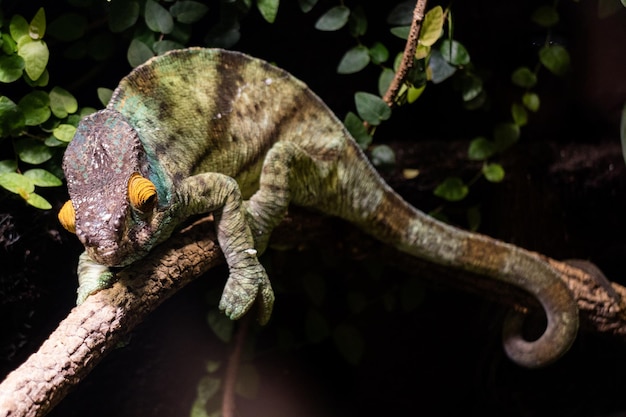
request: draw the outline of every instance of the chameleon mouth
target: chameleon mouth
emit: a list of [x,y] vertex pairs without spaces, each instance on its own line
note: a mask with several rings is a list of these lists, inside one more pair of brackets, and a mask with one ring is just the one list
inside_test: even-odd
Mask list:
[[88,252],[90,257],[95,261],[100,264],[110,267],[120,267],[125,266],[131,262],[124,262],[124,257],[120,256],[118,248],[89,248]]

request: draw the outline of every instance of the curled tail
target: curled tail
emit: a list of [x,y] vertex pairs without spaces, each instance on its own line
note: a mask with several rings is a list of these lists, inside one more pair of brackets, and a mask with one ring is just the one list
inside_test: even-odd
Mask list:
[[522,335],[523,314],[515,313],[509,314],[504,324],[503,342],[506,353],[514,362],[529,368],[544,366],[556,360],[569,349],[576,337],[578,328],[578,310],[576,301],[556,270],[536,254],[518,247],[486,236],[466,231],[440,222],[409,205],[384,182],[366,160],[350,153],[360,151],[354,147],[340,164],[339,178],[349,179],[341,185],[340,197],[342,202],[332,204],[339,209],[335,214],[359,225],[364,231],[404,252],[435,263],[481,274],[522,289],[536,297],[545,311],[547,322],[546,331],[535,341],[526,341]]

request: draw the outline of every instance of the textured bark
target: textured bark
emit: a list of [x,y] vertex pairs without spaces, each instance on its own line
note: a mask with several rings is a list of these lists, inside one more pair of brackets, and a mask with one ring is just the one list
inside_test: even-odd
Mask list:
[[119,280],[110,288],[91,296],[81,305],[73,309],[38,350],[0,384],[0,416],[43,416],[64,398],[71,388],[84,378],[108,352],[114,349],[118,342],[162,302],[192,280],[223,261],[219,247],[215,244],[212,222],[205,221],[193,225],[177,234],[167,245],[160,246],[148,257],[119,273]]
[[[220,249],[214,242],[213,222],[205,220],[194,224],[173,237],[168,243],[157,248],[150,256],[119,273],[119,281],[113,286],[90,297],[81,306],[74,308],[39,350],[0,384],[0,417],[42,416],[63,399],[73,385],[78,384],[119,341],[162,302],[192,280],[223,261]],[[603,281],[602,277],[554,260],[547,259],[560,273],[577,299],[584,328],[588,331],[611,334],[623,337],[626,333],[626,309],[621,300],[626,299],[626,288]],[[536,304],[530,296],[495,281],[429,264],[427,269],[424,262],[384,247],[359,232],[347,234],[342,246],[345,252],[357,257],[375,254],[394,264],[419,273],[420,277],[425,277],[424,272],[430,269],[438,282],[476,292],[505,304],[531,307]],[[285,245],[307,244],[306,239],[328,244],[327,237],[336,234],[335,224],[327,218],[297,211],[296,216],[288,219],[275,231],[273,241]]]

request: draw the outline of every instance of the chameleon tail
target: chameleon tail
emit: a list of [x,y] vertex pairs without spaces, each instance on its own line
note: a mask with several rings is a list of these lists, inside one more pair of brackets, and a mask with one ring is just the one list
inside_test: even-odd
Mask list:
[[578,310],[576,302],[571,293],[556,271],[536,254],[515,246],[486,236],[470,232],[439,222],[408,204],[385,183],[368,163],[360,163],[361,159],[348,154],[361,151],[353,145],[339,166],[339,178],[358,179],[342,182],[340,196],[347,196],[340,203],[332,205],[341,209],[335,214],[359,225],[364,231],[404,252],[432,262],[481,274],[521,288],[536,297],[545,311],[547,319],[546,331],[536,340],[527,342],[522,336],[523,315],[516,313],[509,314],[504,324],[503,342],[506,353],[515,362],[529,368],[544,366],[556,360],[570,348],[576,336],[578,328]]

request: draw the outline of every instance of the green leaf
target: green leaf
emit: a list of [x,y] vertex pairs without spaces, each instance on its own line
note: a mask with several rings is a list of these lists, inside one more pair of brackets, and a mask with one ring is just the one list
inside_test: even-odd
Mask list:
[[113,90],[107,88],[99,87],[101,88],[97,88],[97,94],[99,99],[102,104],[106,107],[112,96],[113,92]]
[[378,91],[380,96],[383,96],[389,87],[395,75],[394,71],[389,68],[384,68],[381,72],[378,81]]
[[42,187],[54,187],[62,185],[62,181],[57,177],[48,171],[43,169],[37,169],[31,169],[24,172],[23,175],[28,178],[32,181],[34,185]]
[[500,182],[504,179],[505,173],[504,169],[500,164],[494,163],[490,163],[488,164],[484,164],[482,168],[482,172],[484,176],[488,181],[496,183]]
[[31,193],[34,192],[35,186],[33,182],[28,178],[21,174],[13,172],[6,172],[4,173],[0,173],[0,186],[13,193],[18,194],[25,198]]
[[298,3],[302,12],[307,13],[312,10],[315,5],[317,4],[318,0],[298,0]]
[[9,172],[14,172],[17,170],[18,164],[17,166],[17,161],[11,159],[9,160],[0,160],[0,173]]
[[8,98],[4,96],[0,96],[0,138],[6,137],[20,133],[25,127],[25,117],[16,104]]
[[146,0],[144,14],[145,21],[148,28],[154,32],[165,34],[171,33],[174,28],[174,22],[170,12],[154,0]]
[[15,40],[8,34],[6,33],[2,33],[0,39],[1,48],[3,52],[7,55],[11,55],[15,52],[17,51],[17,44]]
[[429,66],[430,78],[435,85],[444,81],[453,75],[458,69],[454,66],[449,64],[443,57],[440,51],[436,50],[432,50],[431,55],[429,62]]
[[0,82],[6,83],[10,83],[15,81],[19,79],[22,75],[25,67],[25,63],[23,58],[16,54],[11,55],[0,55]]
[[49,51],[45,42],[40,40],[37,40],[28,42],[18,47],[18,53],[24,60],[26,74],[33,80],[37,80],[42,75],[46,68],[49,57]]
[[168,40],[164,40],[156,42],[153,46],[153,50],[159,55],[171,50],[180,49],[184,48],[184,45],[181,44],[177,42]]
[[474,75],[470,75],[465,76],[462,80],[462,95],[463,101],[467,102],[472,100],[476,98],[483,90],[483,84],[482,79]]
[[109,17],[108,22],[111,32],[115,33],[119,33],[133,26],[137,22],[140,12],[140,7],[138,2],[125,0],[126,1],[114,1],[110,2]]
[[481,212],[479,206],[473,206],[468,208],[466,218],[467,216],[468,227],[470,231],[476,232],[481,224],[482,218]]
[[26,36],[30,38],[29,33],[29,25],[25,18],[20,15],[14,15],[11,19],[9,26],[9,31],[11,36],[16,43],[22,38]]
[[52,112],[57,118],[62,119],[68,116],[68,114],[74,114],[78,109],[78,105],[77,101],[73,95],[69,92],[61,87],[56,86],[52,88],[49,94],[50,101],[50,105]]
[[367,32],[368,22],[365,13],[362,7],[360,5],[352,9],[349,18],[348,23],[351,35],[356,38],[363,36]]
[[476,160],[480,161],[485,160],[489,158],[494,155],[496,151],[496,147],[494,143],[483,137],[477,137],[471,141],[468,150],[468,158],[471,160]]
[[442,43],[440,49],[441,54],[444,59],[449,63],[455,66],[462,66],[466,65],[470,63],[470,58],[469,54],[466,49],[462,44],[455,40],[445,39]]
[[494,140],[496,147],[496,151],[502,151],[508,148],[513,144],[518,141],[520,135],[520,131],[519,126],[513,123],[502,123],[495,126],[493,132]]
[[419,60],[428,57],[431,52],[432,47],[421,44],[418,44],[418,45],[415,52],[415,59]]
[[448,177],[441,183],[435,188],[434,193],[436,196],[444,199],[448,201],[453,202],[459,201],[463,199],[467,196],[469,192],[469,188],[460,178],[456,177]]
[[21,110],[25,117],[25,124],[28,126],[35,126],[47,121],[51,114],[50,106],[49,108],[50,100],[48,94],[42,91],[35,90],[29,93],[20,100],[18,104],[19,109]]
[[75,135],[76,131],[76,127],[72,125],[68,124],[61,124],[53,130],[54,137],[63,142],[69,143]]
[[321,342],[330,336],[331,331],[329,326],[328,321],[324,316],[315,309],[311,308],[307,312],[305,319],[305,331],[306,337],[308,341],[313,343],[317,343]]
[[104,61],[112,57],[115,52],[116,47],[115,45],[116,41],[112,34],[107,32],[103,32],[95,35],[89,39],[87,47],[87,52],[90,57],[97,61]]
[[438,40],[442,34],[442,30],[445,20],[443,10],[441,6],[436,6],[425,15],[420,33],[419,44],[426,46],[433,46]]
[[369,50],[369,54],[373,63],[379,65],[383,63],[389,59],[389,52],[387,48],[380,42],[375,42]]
[[209,7],[202,3],[195,1],[177,1],[171,6],[170,11],[171,15],[178,21],[185,24],[191,24],[201,20],[205,16],[209,9]]
[[551,27],[555,25],[559,22],[559,15],[556,9],[551,5],[542,5],[535,10],[531,16],[531,20],[535,23],[543,27],[547,28]]
[[521,104],[517,103],[513,103],[511,109],[511,114],[514,122],[517,126],[521,127],[527,124],[528,116],[525,108]]
[[380,97],[370,93],[362,92],[357,92],[355,95],[355,101],[357,112],[361,118],[373,126],[379,125],[381,121],[387,120],[391,115],[391,109]]
[[343,357],[351,364],[356,365],[361,361],[365,350],[365,343],[361,334],[357,328],[352,325],[345,324],[341,324],[337,326],[333,332],[333,339],[337,348]]
[[370,57],[368,48],[362,45],[359,45],[352,48],[345,53],[339,63],[336,71],[340,74],[348,74],[355,73],[360,71],[367,66],[370,61]]
[[218,338],[225,343],[229,343],[232,338],[234,329],[234,322],[227,317],[218,310],[217,309],[213,309],[209,311],[207,317],[207,321],[211,329]]
[[47,161],[53,156],[53,150],[45,145],[44,143],[32,138],[22,138],[22,139],[15,141],[15,150],[20,160],[33,165],[38,165]]
[[407,102],[410,104],[416,101],[421,95],[427,86],[425,84],[419,87],[409,87],[407,91]]
[[273,23],[276,18],[279,6],[279,0],[257,0],[257,7],[259,11],[265,20],[269,23]]
[[389,25],[398,26],[407,26],[411,25],[413,16],[413,10],[415,5],[415,1],[407,0],[409,1],[403,1],[394,6],[392,10],[389,13],[386,20]]
[[45,12],[42,6],[37,12],[31,21],[29,27],[29,34],[32,39],[41,39],[44,37],[46,29],[46,23]]
[[154,56],[153,52],[146,44],[141,41],[137,39],[133,39],[130,44],[127,53],[127,59],[132,67],[136,67],[142,64]]
[[371,144],[372,138],[365,127],[362,120],[358,116],[352,112],[348,112],[345,118],[344,123],[346,128],[363,150]]
[[37,80],[31,80],[27,73],[24,75],[24,79],[27,83],[30,86],[34,88],[35,87],[44,87],[48,85],[49,79],[49,73],[47,69],[46,69]]
[[539,97],[536,93],[528,92],[522,96],[522,102],[527,109],[533,112],[537,112],[539,110],[540,106],[540,99]]
[[30,205],[36,208],[44,210],[48,210],[52,208],[51,204],[44,198],[41,196],[33,192],[34,193],[30,193],[26,196],[25,201]]
[[[84,36],[88,23],[87,18],[77,13],[67,13],[60,16],[50,23],[48,30],[49,35],[54,38],[65,42],[69,42],[80,39]],[[113,3],[121,3],[119,0]]]
[[397,27],[390,28],[390,32],[395,36],[401,39],[406,40],[407,40],[410,32],[410,26],[401,26]]
[[316,30],[327,31],[335,31],[341,29],[348,21],[350,13],[350,9],[345,6],[335,6],[330,9],[326,12],[316,21],[315,26]]
[[394,165],[396,161],[395,154],[392,148],[387,145],[377,145],[372,147],[371,152],[371,158],[372,164],[379,167],[382,166],[390,166]]
[[536,74],[526,67],[518,67],[512,74],[511,79],[514,85],[518,86],[522,88],[531,88],[535,86],[537,82],[537,78]]
[[540,61],[549,71],[558,76],[562,76],[566,74],[570,67],[570,57],[568,52],[562,45],[552,45],[548,46],[544,46],[539,52]]

